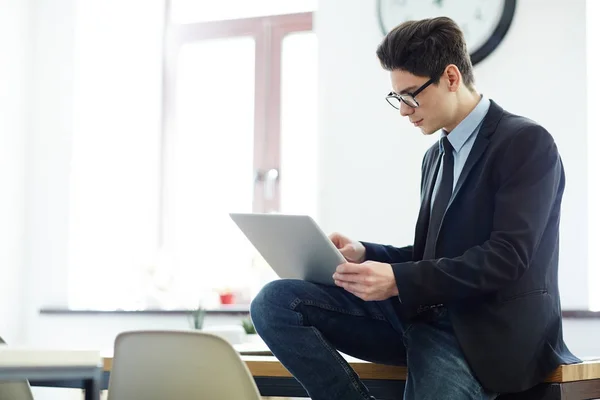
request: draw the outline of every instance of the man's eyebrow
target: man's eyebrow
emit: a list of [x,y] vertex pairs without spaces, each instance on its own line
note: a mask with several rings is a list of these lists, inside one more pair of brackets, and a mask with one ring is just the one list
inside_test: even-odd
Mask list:
[[406,88],[396,94],[404,94],[411,93],[418,87],[416,86],[411,86],[407,88]]

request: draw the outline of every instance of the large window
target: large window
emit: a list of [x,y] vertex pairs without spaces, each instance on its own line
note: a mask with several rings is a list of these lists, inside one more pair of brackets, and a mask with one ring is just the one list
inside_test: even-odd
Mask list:
[[[240,3],[236,16],[226,13],[236,7],[215,7],[214,14],[225,21],[194,22],[194,15],[207,15],[201,3],[178,0],[165,4],[161,1],[128,0],[124,1],[78,3],[76,45],[75,117],[71,185],[69,260],[69,306],[80,308],[167,308],[194,307],[200,300],[209,307],[217,305],[219,291],[232,290],[238,302],[247,303],[263,284],[276,277],[229,219],[228,211],[316,214],[316,170],[317,50],[310,12],[247,18],[249,2]],[[263,14],[280,2],[261,1],[256,3]],[[296,2],[294,7],[314,7],[314,2]],[[270,14],[289,11],[275,7]],[[136,20],[136,30],[130,27],[130,20]]]
[[587,40],[587,110],[588,165],[588,188],[589,192],[588,203],[589,217],[588,221],[589,237],[589,251],[588,255],[589,265],[589,277],[590,309],[600,312],[600,265],[597,261],[597,253],[595,253],[595,244],[599,243],[600,237],[600,211],[597,206],[600,202],[600,181],[597,176],[600,171],[600,160],[597,154],[597,150],[600,146],[600,136],[595,128],[598,124],[595,117],[600,109],[600,103],[598,96],[600,89],[600,80],[597,73],[600,69],[600,27],[598,23],[600,16],[600,2],[595,0],[588,0],[586,12]]
[[277,212],[282,210],[312,213],[311,189],[314,185],[313,165],[316,100],[316,51],[311,14],[286,15],[203,23],[173,24],[168,31],[165,106],[164,174],[161,250],[168,255],[177,293],[187,293],[186,302],[193,302],[199,293],[209,293],[214,290],[235,290],[238,301],[247,303],[266,281],[275,277],[229,218],[228,212]]

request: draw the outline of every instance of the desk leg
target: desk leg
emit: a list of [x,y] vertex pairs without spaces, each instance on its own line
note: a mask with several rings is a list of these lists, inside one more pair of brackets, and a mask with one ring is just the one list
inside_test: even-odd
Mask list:
[[84,380],[84,384],[85,400],[100,400],[100,378],[98,377],[94,379],[88,379]]

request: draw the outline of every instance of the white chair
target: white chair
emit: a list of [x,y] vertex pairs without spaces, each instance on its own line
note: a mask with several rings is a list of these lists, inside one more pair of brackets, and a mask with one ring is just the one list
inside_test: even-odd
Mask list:
[[119,334],[115,341],[114,353],[108,392],[108,400],[129,400],[134,399],[157,400],[259,400],[260,396],[254,381],[247,367],[233,347],[223,339],[217,336],[196,331],[133,331]]
[[[19,381],[17,382],[0,382],[0,400],[33,400],[33,395],[29,385],[28,381]],[[5,344],[4,340],[0,337],[0,344]]]

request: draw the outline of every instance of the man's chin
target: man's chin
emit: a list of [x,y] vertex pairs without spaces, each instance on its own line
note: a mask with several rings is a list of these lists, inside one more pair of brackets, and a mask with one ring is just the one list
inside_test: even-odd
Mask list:
[[423,135],[428,136],[433,134],[438,130],[432,130],[427,128],[423,126],[419,127]]

